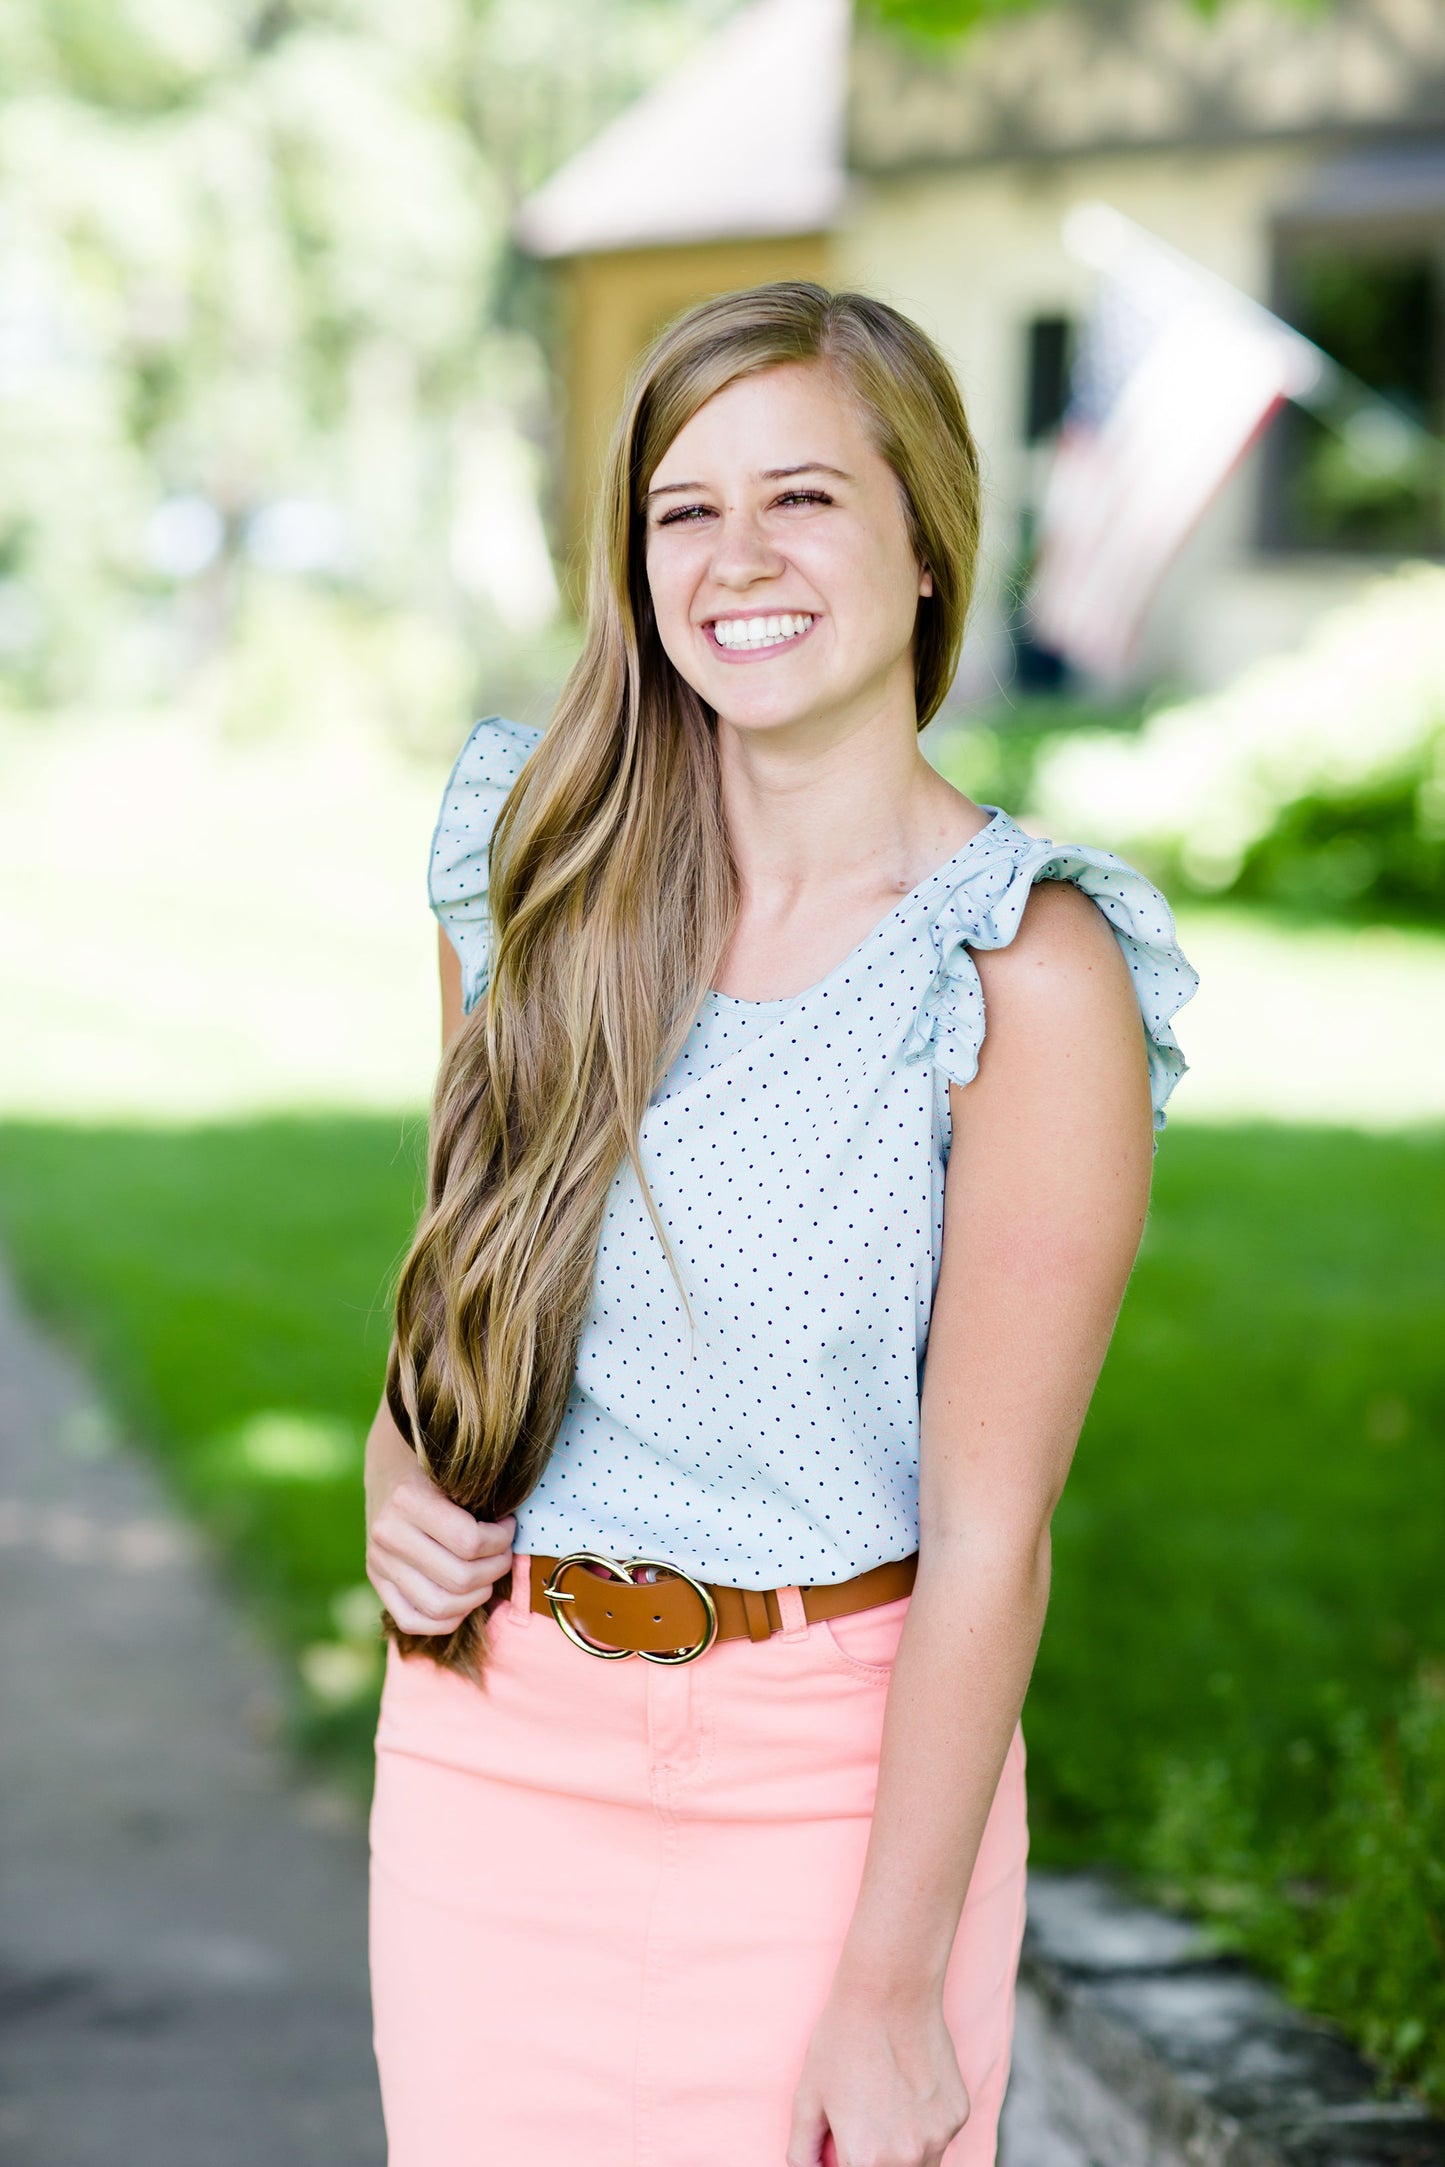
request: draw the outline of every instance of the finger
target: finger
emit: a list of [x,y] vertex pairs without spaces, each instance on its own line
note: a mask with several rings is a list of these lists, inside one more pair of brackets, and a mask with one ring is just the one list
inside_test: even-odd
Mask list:
[[413,1532],[408,1544],[394,1545],[375,1538],[367,1550],[370,1569],[390,1576],[411,1576],[432,1586],[440,1600],[470,1608],[490,1597],[502,1575],[491,1566],[468,1566],[433,1546],[419,1552],[422,1539]]
[[941,2167],[949,2150],[968,2118],[969,2108],[966,2100],[960,2103],[961,2111],[956,2109],[946,2115],[946,2126],[940,2128],[935,2125],[935,2133],[928,2144],[922,2167]]
[[405,1519],[381,1514],[371,1532],[371,1544],[383,1561],[394,1560],[419,1570],[440,1586],[462,1596],[487,1592],[510,1566],[512,1553],[504,1551],[476,1561],[459,1555]]
[[486,1600],[488,1591],[457,1589],[436,1580],[425,1570],[407,1559],[381,1554],[369,1559],[369,1575],[375,1579],[385,1578],[398,1586],[415,1606],[437,1614],[444,1612],[466,1614]]
[[449,1637],[463,1621],[459,1619],[445,1623],[433,1620],[416,1611],[400,1596],[393,1595],[386,1603],[386,1608],[396,1628],[401,1632],[427,1639],[440,1639]]
[[795,2094],[789,2140],[786,2156],[786,2167],[820,2167],[827,2130],[826,2118],[818,2101],[799,2092]]
[[377,1584],[379,1590],[383,1590],[387,1609],[404,1630],[429,1635],[449,1634],[457,1628],[470,1613],[442,1610],[430,1602],[425,1608],[418,1604],[405,1586],[396,1582],[381,1579]]
[[498,1522],[480,1521],[449,1498],[425,1476],[406,1478],[392,1494],[392,1502],[416,1525],[459,1557],[476,1559],[510,1551],[515,1529],[515,1517],[510,1515]]
[[395,1626],[403,1632],[428,1637],[436,1637],[451,1634],[462,1622],[461,1617],[448,1622],[435,1619],[415,1609],[402,1591],[386,1579],[377,1579],[372,1583]]
[[394,1566],[378,1576],[375,1584],[386,1583],[406,1607],[423,1621],[411,1629],[428,1632],[451,1631],[479,1605],[439,1588],[422,1575],[407,1568]]
[[479,1560],[501,1554],[510,1557],[516,1526],[515,1516],[509,1514],[499,1521],[474,1520],[470,1515],[472,1548],[468,1554]]
[[470,1549],[477,1523],[471,1514],[452,1500],[422,1471],[418,1470],[399,1481],[391,1494],[391,1502],[409,1518],[461,1554]]

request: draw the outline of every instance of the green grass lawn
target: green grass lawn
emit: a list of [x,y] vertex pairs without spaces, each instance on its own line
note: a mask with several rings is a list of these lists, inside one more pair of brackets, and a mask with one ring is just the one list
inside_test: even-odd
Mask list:
[[[79,1126],[234,1121],[311,1109],[365,1113],[428,1103],[439,1046],[434,925],[425,903],[426,862],[448,760],[413,760],[358,725],[227,738],[205,714],[180,708],[153,716],[98,713],[0,724],[0,1120],[61,1119]],[[1203,982],[1178,1022],[1191,1069],[1170,1105],[1173,1124],[1267,1120],[1388,1131],[1445,1121],[1445,930],[1304,922],[1278,911],[1193,905],[1180,911],[1180,937]],[[935,748],[944,769],[994,802],[1017,795],[989,765],[995,733],[980,725],[960,749]],[[55,881],[55,836],[86,877]]]
[[1312,1131],[1178,1131],[1161,1139],[1147,1238],[1056,1522],[1056,1586],[1033,1698],[1050,1847],[1077,1855],[1126,1847],[1149,1801],[1151,1764],[1205,1744],[1238,1756],[1259,1752],[1283,1769],[1325,1695],[1376,1706],[1423,1661],[1445,1655],[1445,1241],[1445,1135],[1376,1138]]
[[[1436,2038],[1445,2033],[1445,1820],[1445,1244],[1445,1133],[1177,1127],[1162,1139],[1147,1240],[1057,1523],[1054,1601],[1026,1717],[1036,1857],[1065,1864],[1111,1858],[1209,1915],[1315,2005],[1345,2019],[1389,2066],[1445,2090]],[[364,1781],[376,1677],[372,1607],[363,1584],[358,1465],[385,1358],[388,1286],[420,1197],[421,1122],[364,1115],[273,1118],[183,1131],[0,1125],[0,1223],[27,1296],[88,1358],[128,1428],[154,1446],[185,1506],[212,1530],[229,1570],[297,1666],[297,1733]]]
[[421,1202],[424,1125],[420,1117],[289,1117],[179,1131],[0,1124],[0,1230],[27,1298],[87,1359],[127,1429],[155,1450],[180,1502],[212,1532],[222,1564],[298,1670],[295,1718],[299,1734],[337,1734],[344,1766],[363,1771],[377,1671],[372,1642],[377,1611],[364,1586],[360,1475],[365,1435],[376,1407],[389,1332],[388,1286]]

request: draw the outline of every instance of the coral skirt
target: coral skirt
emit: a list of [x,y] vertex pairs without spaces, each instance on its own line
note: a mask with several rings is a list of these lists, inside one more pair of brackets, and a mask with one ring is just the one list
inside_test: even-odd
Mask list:
[[[392,2167],[784,2167],[793,2094],[857,1895],[874,1795],[885,1695],[908,1598],[828,1624],[807,1624],[793,1602],[790,1628],[763,1642],[726,1641],[687,1666],[600,1660],[573,1646],[549,1618],[527,1610],[528,1560],[517,1559],[512,1598],[495,1610],[484,1686],[390,1648],[377,1740],[377,1780],[371,1820],[371,1958],[375,2043]],[[987,1824],[946,1979],[945,2010],[973,2107],[946,2167],[992,2164],[1012,2041],[1014,1984],[1023,1924],[1026,1844],[1023,1737],[1014,1736]]]

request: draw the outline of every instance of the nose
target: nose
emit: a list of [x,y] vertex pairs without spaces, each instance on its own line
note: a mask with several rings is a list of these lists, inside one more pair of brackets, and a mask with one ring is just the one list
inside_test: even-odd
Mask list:
[[711,571],[714,582],[721,587],[734,590],[746,589],[758,581],[776,577],[783,570],[784,559],[768,540],[755,517],[741,507],[725,511],[714,531]]

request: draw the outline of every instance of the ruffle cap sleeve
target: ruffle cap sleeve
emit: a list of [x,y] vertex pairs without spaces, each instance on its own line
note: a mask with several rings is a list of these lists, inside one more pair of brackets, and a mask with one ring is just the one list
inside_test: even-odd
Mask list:
[[905,1060],[931,1059],[953,1080],[964,1086],[976,1077],[985,1031],[984,991],[970,951],[1000,949],[1014,940],[1033,884],[1042,880],[1068,880],[1094,901],[1112,927],[1129,968],[1145,1028],[1155,1130],[1164,1127],[1166,1102],[1187,1066],[1170,1021],[1198,988],[1198,976],[1179,948],[1173,916],[1164,897],[1141,873],[1111,851],[1032,838],[1001,812],[996,819],[980,836],[990,844],[948,892],[930,922],[938,963],[903,1047]]
[[448,778],[432,842],[428,870],[428,899],[461,961],[464,1012],[470,1012],[485,990],[490,973],[489,849],[493,827],[502,805],[542,733],[534,727],[494,716],[476,722]]

